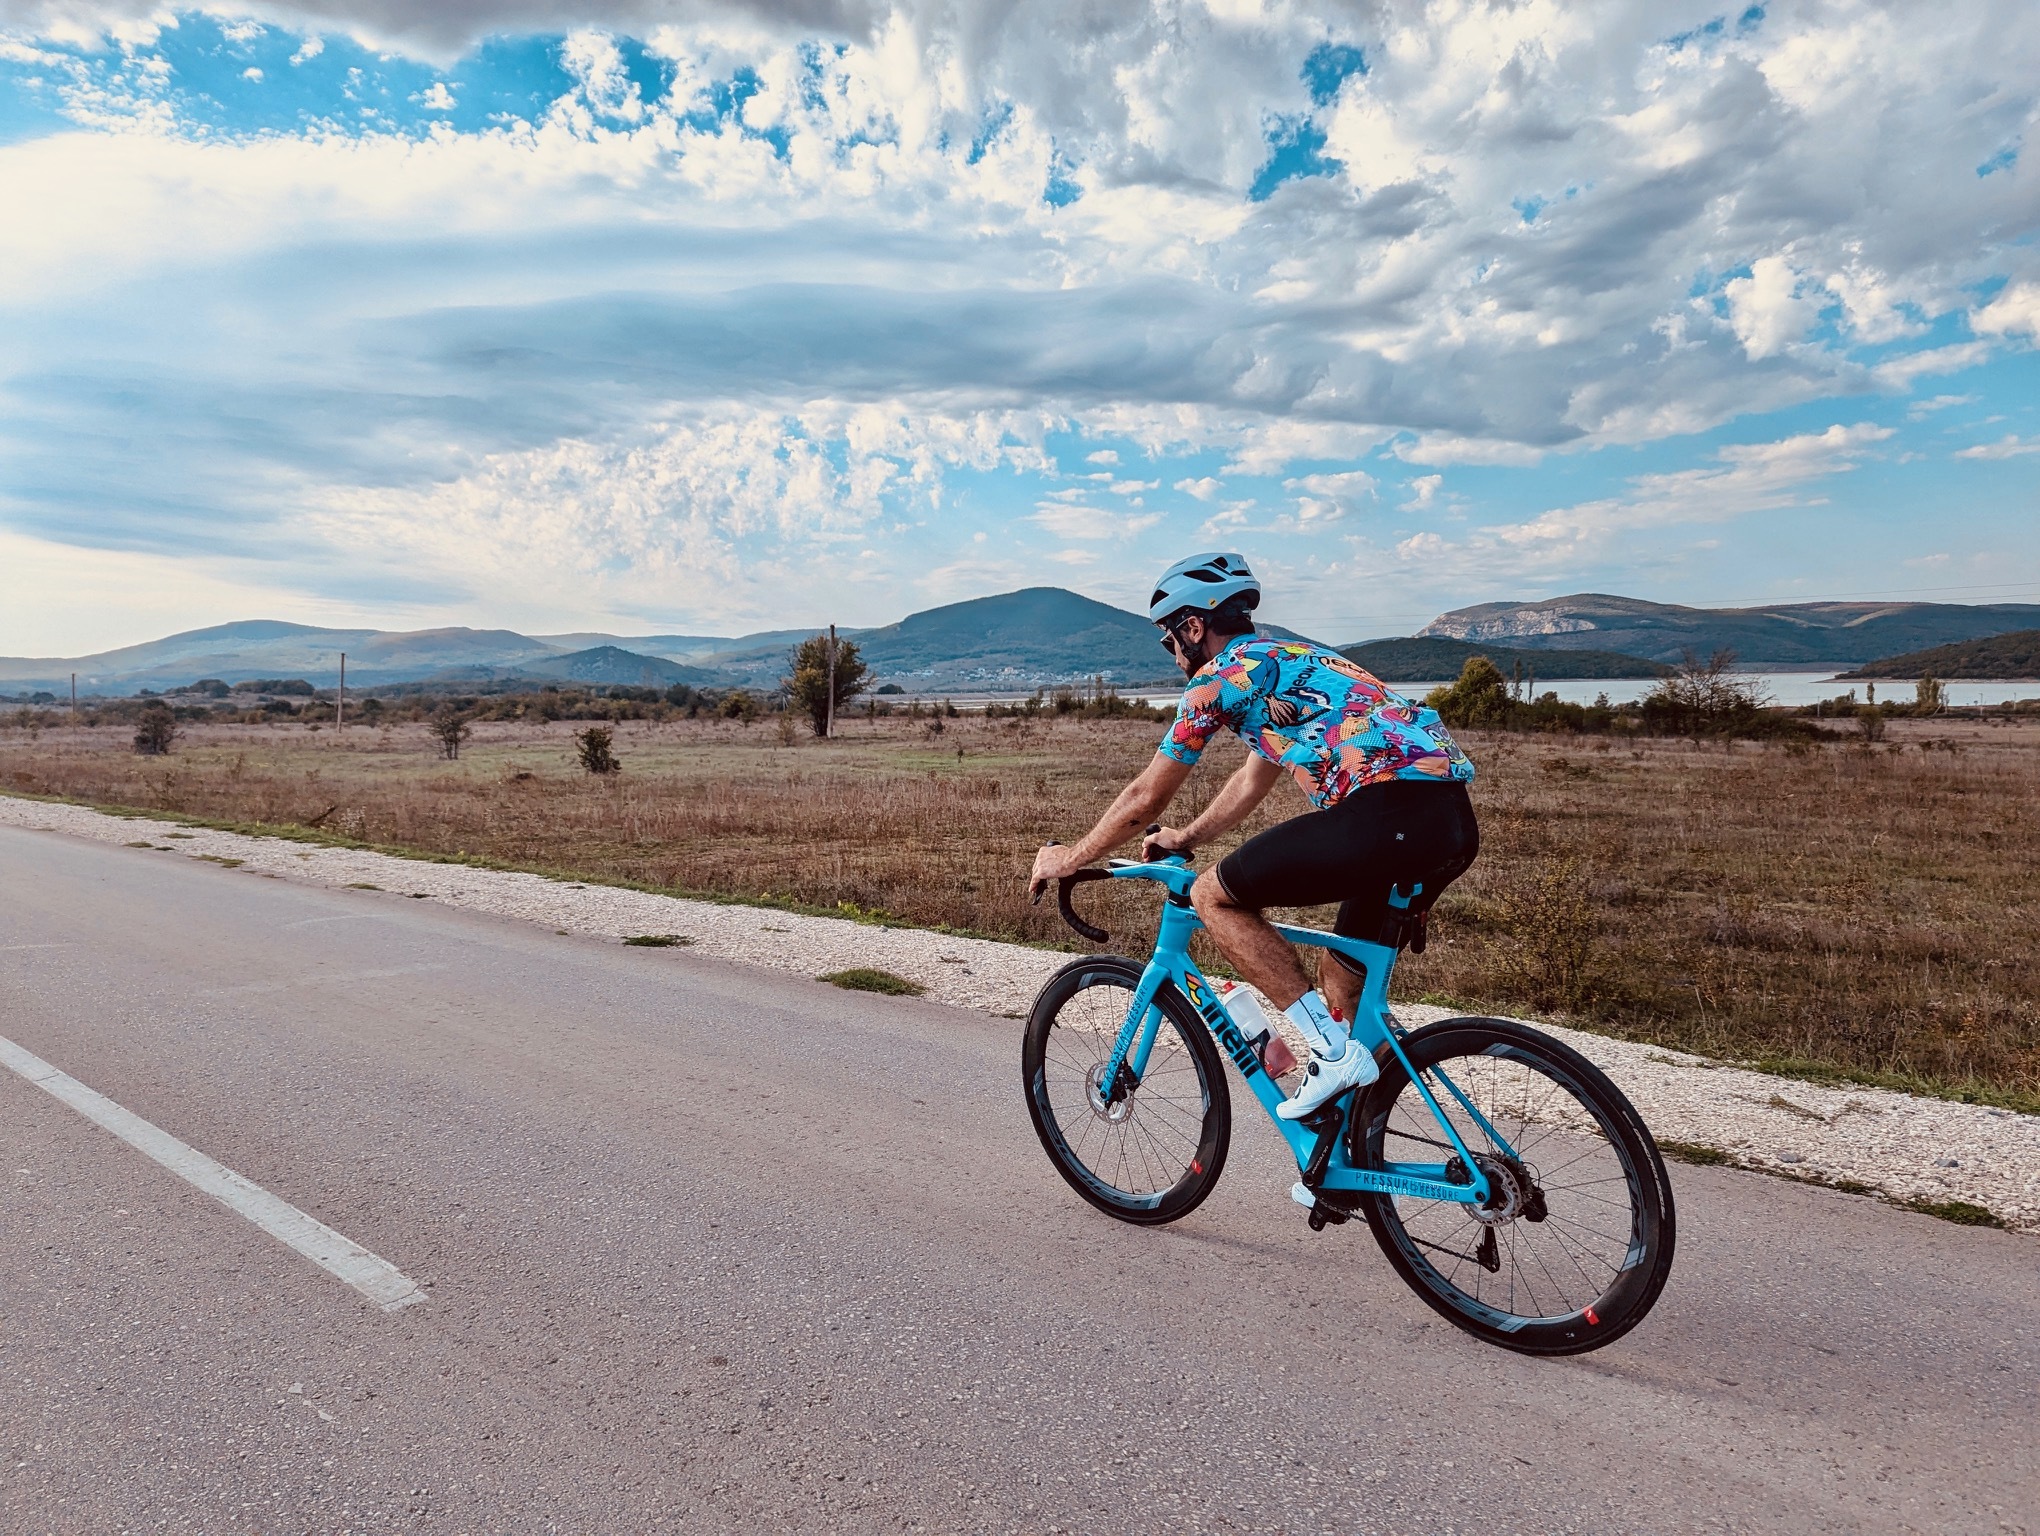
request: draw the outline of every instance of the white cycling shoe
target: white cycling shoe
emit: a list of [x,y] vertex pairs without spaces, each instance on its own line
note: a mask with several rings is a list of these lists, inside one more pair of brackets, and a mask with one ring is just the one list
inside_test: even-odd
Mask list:
[[1286,1120],[1298,1120],[1308,1115],[1328,1101],[1349,1089],[1374,1083],[1380,1074],[1372,1053],[1350,1038],[1341,1056],[1326,1059],[1313,1049],[1310,1054],[1304,1078],[1295,1095],[1276,1108],[1276,1114]]

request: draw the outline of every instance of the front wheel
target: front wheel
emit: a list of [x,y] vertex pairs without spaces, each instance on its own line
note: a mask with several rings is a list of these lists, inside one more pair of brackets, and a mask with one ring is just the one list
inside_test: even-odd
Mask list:
[[[1460,1327],[1497,1345],[1535,1355],[1573,1355],[1609,1344],[1643,1319],[1665,1285],[1675,1246],[1675,1212],[1665,1166],[1645,1125],[1619,1089],[1580,1053],[1526,1026],[1502,1019],[1464,1018],[1442,1021],[1405,1037],[1404,1052],[1490,1184],[1486,1203],[1467,1204],[1374,1193],[1362,1199],[1375,1237],[1392,1265],[1429,1305]],[[1470,1182],[1470,1174],[1403,1066],[1390,1052],[1352,1127],[1351,1160],[1372,1171],[1394,1164],[1444,1164],[1452,1182]]]
[[1107,1084],[1104,1072],[1144,970],[1139,963],[1123,957],[1099,956],[1072,962],[1050,979],[1033,1006],[1023,1043],[1023,1079],[1031,1120],[1057,1171],[1089,1202],[1118,1219],[1141,1225],[1177,1220],[1201,1203],[1222,1171],[1229,1141],[1231,1105],[1218,1054],[1199,1018],[1175,987],[1165,984],[1154,1002],[1163,1014],[1146,1072],[1134,1086]]

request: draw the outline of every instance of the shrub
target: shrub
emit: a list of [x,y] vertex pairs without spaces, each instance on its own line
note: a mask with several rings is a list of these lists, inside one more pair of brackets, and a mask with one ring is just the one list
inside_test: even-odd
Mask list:
[[150,703],[138,717],[138,726],[134,739],[134,750],[141,755],[166,755],[179,731],[176,719],[169,707],[159,703]]
[[449,706],[441,709],[432,719],[430,728],[433,736],[439,743],[442,755],[449,760],[457,759],[462,745],[472,737],[468,714]]
[[574,736],[578,746],[578,759],[585,772],[597,775],[606,775],[620,772],[621,764],[612,751],[613,733],[609,727],[592,726]]
[[1505,953],[1504,964],[1519,988],[1539,1006],[1578,1011],[1592,998],[1592,970],[1598,935],[1585,875],[1577,858],[1558,858],[1505,892],[1498,905],[1499,920],[1514,942]]
[[296,697],[312,697],[316,691],[309,681],[302,679],[251,679],[236,685],[237,691],[269,695],[286,695]]
[[[830,712],[829,638],[819,634],[800,642],[789,655],[789,674],[783,681],[790,707],[807,714],[816,737],[826,734]],[[863,689],[870,676],[853,641],[836,641],[834,672],[834,710],[841,714],[849,702]]]
[[1461,728],[1505,724],[1512,713],[1508,683],[1495,665],[1483,655],[1467,658],[1458,679],[1453,684],[1435,689],[1425,698],[1426,705],[1437,711],[1448,727]]

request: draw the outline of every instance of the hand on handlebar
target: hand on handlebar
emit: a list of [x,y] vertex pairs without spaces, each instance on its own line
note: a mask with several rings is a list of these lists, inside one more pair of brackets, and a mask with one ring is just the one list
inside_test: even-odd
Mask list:
[[1149,827],[1141,845],[1141,857],[1144,862],[1154,862],[1172,855],[1189,857],[1195,846],[1181,829],[1170,828],[1157,824]]
[[1074,873],[1081,866],[1069,857],[1069,850],[1056,843],[1052,842],[1043,846],[1037,853],[1029,883],[1029,892],[1031,899],[1038,901],[1049,884],[1065,878]]

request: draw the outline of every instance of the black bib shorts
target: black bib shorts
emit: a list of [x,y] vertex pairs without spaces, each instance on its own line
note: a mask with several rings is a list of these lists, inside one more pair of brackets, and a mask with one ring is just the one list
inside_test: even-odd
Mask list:
[[1339,935],[1372,941],[1381,933],[1392,886],[1422,882],[1424,906],[1473,863],[1479,848],[1478,824],[1464,783],[1393,780],[1359,788],[1328,809],[1310,812],[1254,836],[1218,864],[1217,877],[1233,904],[1252,909],[1340,904],[1334,931]]

